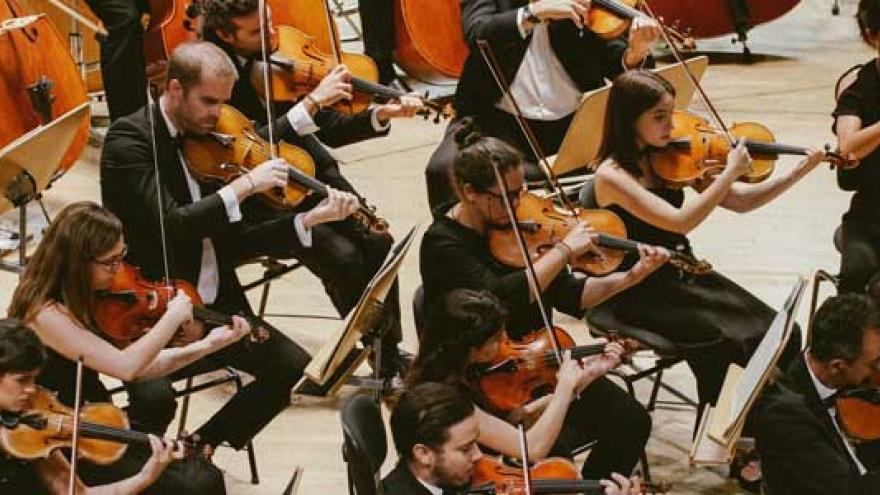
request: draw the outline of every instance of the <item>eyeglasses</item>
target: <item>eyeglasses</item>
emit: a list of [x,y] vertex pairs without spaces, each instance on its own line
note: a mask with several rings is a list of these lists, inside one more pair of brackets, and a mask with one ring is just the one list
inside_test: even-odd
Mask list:
[[[525,188],[520,188],[513,191],[507,191],[506,196],[508,201],[512,204],[518,203],[521,198],[525,192]],[[494,199],[503,201],[505,195],[500,193],[496,193],[491,191],[481,191],[482,194],[486,194]]]
[[110,271],[115,271],[119,269],[123,264],[127,255],[128,251],[127,245],[125,246],[122,252],[118,255],[113,256],[103,260],[99,259],[94,259],[93,262],[102,266]]

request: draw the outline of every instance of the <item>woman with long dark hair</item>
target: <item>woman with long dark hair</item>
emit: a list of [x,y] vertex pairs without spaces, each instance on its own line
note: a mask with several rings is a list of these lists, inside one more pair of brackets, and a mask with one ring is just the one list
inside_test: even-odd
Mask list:
[[[608,343],[604,353],[579,362],[565,355],[558,373],[558,382],[553,392],[525,405],[517,413],[518,419],[531,424],[526,433],[530,457],[536,461],[548,456],[571,457],[572,450],[592,440],[598,440],[582,470],[584,479],[611,478],[625,488],[618,492],[615,483],[605,480],[606,493],[639,493],[628,489],[629,482],[617,472],[629,474],[641,451],[641,444],[627,441],[625,432],[646,426],[641,422],[630,424],[625,421],[631,418],[626,404],[610,402],[598,407],[585,399],[591,388],[616,387],[602,376],[619,363],[623,348],[618,343]],[[493,362],[505,337],[505,309],[500,299],[487,290],[455,289],[437,301],[430,310],[420,339],[419,352],[406,379],[408,389],[424,382],[446,383],[457,387],[474,400],[479,427],[478,443],[485,449],[510,456],[520,457],[519,435],[515,427],[505,418],[497,416],[472,385],[477,366]]]

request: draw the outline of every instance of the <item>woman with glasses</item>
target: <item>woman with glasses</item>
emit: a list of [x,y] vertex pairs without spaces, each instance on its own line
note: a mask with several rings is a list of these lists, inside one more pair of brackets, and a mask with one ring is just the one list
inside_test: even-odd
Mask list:
[[[111,213],[93,202],[77,202],[64,208],[46,231],[43,239],[28,264],[10,304],[8,315],[22,320],[33,329],[47,348],[48,357],[38,381],[43,386],[59,393],[59,399],[70,406],[74,403],[76,359],[83,360],[82,398],[87,402],[110,402],[110,394],[99,378],[99,373],[129,382],[165,376],[207,355],[234,343],[250,332],[247,322],[234,315],[234,326],[213,328],[205,337],[179,347],[165,348],[181,329],[199,336],[204,330],[193,329],[192,302],[180,291],[168,304],[167,311],[146,334],[125,348],[117,348],[104,338],[98,327],[93,310],[96,302],[96,292],[107,288],[123,262],[126,250],[121,222]],[[177,468],[173,466],[164,472],[149,493],[224,493],[222,475],[214,466],[194,459]],[[122,459],[108,466],[81,464],[80,475],[87,484],[105,483],[124,478],[137,471],[150,456],[150,449],[131,445]],[[133,420],[132,428],[139,429]]]
[[[544,327],[540,311],[529,285],[525,269],[506,266],[495,260],[488,246],[488,231],[493,228],[510,226],[501,194],[506,194],[515,207],[524,191],[523,161],[519,152],[498,138],[482,137],[469,122],[455,134],[458,150],[451,177],[458,199],[454,202],[441,205],[435,211],[434,221],[423,237],[420,254],[420,264],[426,307],[431,307],[452,291],[463,288],[488,291],[499,299],[507,316],[504,326],[510,339],[519,340]],[[666,261],[668,252],[647,246],[640,246],[641,260],[627,272],[603,277],[578,277],[567,269],[568,259],[594,249],[595,232],[582,222],[533,264],[547,310],[556,309],[579,318],[585,309],[640,281]],[[623,429],[610,428],[595,432],[601,445],[608,446],[613,451],[598,457],[583,474],[589,478],[607,478],[613,472],[630,473],[650,433],[650,417],[634,399],[604,377],[597,377],[582,391],[580,411],[592,410],[590,418],[603,424],[628,425]],[[493,170],[493,161],[505,179],[507,190],[502,192]],[[543,401],[528,406],[530,413],[539,414],[549,402]],[[419,355],[437,350],[421,348]],[[458,332],[459,328],[448,328],[447,332]]]

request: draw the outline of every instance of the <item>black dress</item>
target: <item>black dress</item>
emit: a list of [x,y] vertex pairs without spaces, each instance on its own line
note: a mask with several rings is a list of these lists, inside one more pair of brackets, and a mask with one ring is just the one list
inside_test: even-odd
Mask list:
[[[665,265],[638,284],[620,293],[592,310],[610,315],[620,323],[636,326],[661,335],[686,349],[692,349],[686,360],[696,376],[700,401],[715,404],[729,363],[745,364],[757,347],[776,314],[774,310],[740,286],[716,272],[700,276],[686,276],[670,265]],[[641,242],[693,254],[687,236],[658,228],[638,218],[616,204],[605,207],[619,215],[626,225],[628,237]],[[679,189],[660,188],[649,190],[674,206],[679,208],[684,202],[684,192]],[[781,362],[786,363],[797,353],[799,337],[793,336]],[[628,270],[636,261],[635,256],[628,256],[620,270]]]
[[[839,292],[864,292],[870,277],[880,269],[880,146],[861,160],[859,167],[849,170],[837,169],[838,186],[845,191],[854,191],[848,211],[843,215],[840,277]],[[842,92],[832,117],[849,116],[859,117],[863,129],[880,121],[880,75],[876,59],[864,64],[858,72],[856,80]]]

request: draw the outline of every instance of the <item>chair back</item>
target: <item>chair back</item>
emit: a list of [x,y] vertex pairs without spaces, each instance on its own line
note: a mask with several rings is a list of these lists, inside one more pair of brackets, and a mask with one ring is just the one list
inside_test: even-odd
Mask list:
[[599,206],[596,199],[594,185],[594,176],[587,176],[584,181],[579,193],[578,199],[582,207],[586,209],[599,209]]
[[347,470],[350,495],[374,495],[378,494],[379,472],[387,453],[387,447],[385,429],[379,406],[370,398],[364,395],[357,394],[349,398],[344,405],[341,412],[342,427],[344,440],[343,447],[343,458],[347,465]]

